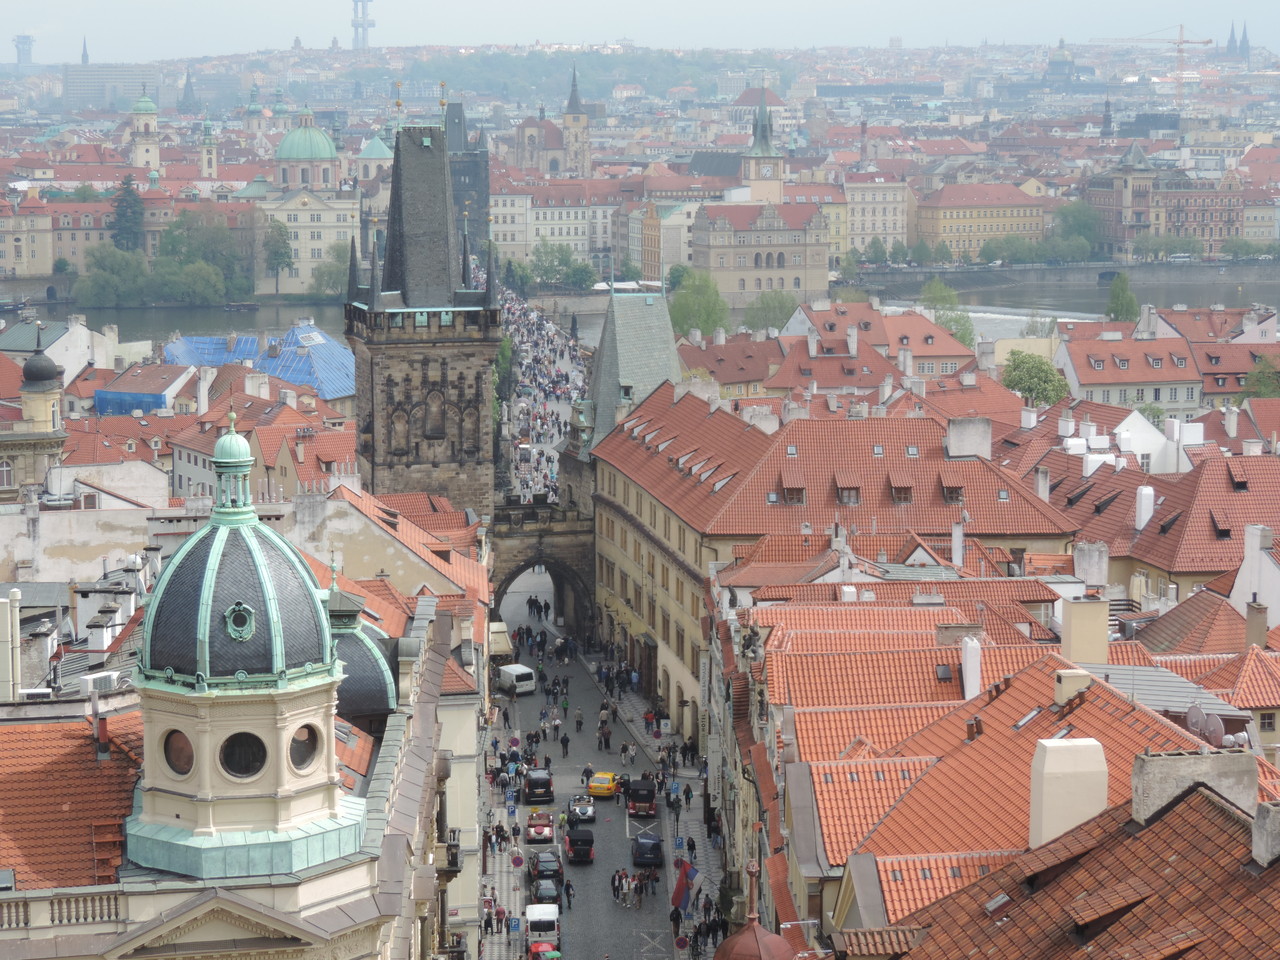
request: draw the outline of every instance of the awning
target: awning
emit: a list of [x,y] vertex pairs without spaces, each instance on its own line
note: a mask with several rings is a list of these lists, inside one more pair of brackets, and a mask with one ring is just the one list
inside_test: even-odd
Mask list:
[[656,639],[649,633],[646,632],[639,635],[639,639],[648,647],[655,648],[658,646]]

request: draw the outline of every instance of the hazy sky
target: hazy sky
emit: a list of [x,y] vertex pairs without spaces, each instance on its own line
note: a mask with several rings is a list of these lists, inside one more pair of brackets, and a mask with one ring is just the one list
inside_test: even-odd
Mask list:
[[[634,4],[566,0],[429,3],[418,0],[370,0],[369,11],[378,24],[371,33],[372,43],[396,45],[559,42],[600,43],[625,38],[650,47],[740,47],[883,46],[895,35],[908,47],[951,44],[1016,43],[1084,42],[1091,37],[1176,36],[1178,22],[1186,25],[1187,37],[1226,41],[1232,21],[1248,21],[1251,44],[1280,50],[1280,6],[1270,0],[1238,0],[1218,7],[1200,0],[1165,0],[1161,4],[1087,0],[1056,7],[1051,18],[1036,15],[1045,8],[1019,0],[911,0],[905,3],[746,2],[738,5],[677,0],[655,0]],[[12,34],[29,33],[37,38],[32,58],[41,64],[78,61],[82,37],[87,36],[91,61],[147,61],[285,48],[298,36],[306,47],[327,47],[335,35],[345,48],[351,45],[352,0],[288,0],[278,3],[244,0],[224,0],[208,5],[167,5],[130,0],[55,0],[19,4],[14,0],[5,18],[5,43]],[[8,46],[0,58],[12,63],[15,51]]]

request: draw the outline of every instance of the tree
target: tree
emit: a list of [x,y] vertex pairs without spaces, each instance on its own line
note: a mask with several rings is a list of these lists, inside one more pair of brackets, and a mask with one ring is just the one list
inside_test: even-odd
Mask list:
[[921,239],[910,249],[910,257],[912,261],[918,265],[928,265],[933,261],[934,253],[933,249],[925,240]]
[[1003,252],[1002,245],[996,239],[988,239],[982,246],[978,255],[978,260],[990,263],[1003,259]]
[[1153,402],[1148,402],[1137,408],[1137,412],[1154,425],[1162,427],[1167,415],[1165,409],[1158,404]]
[[76,281],[71,294],[79,306],[90,307],[109,307],[136,306],[142,303],[147,273],[145,262],[141,252],[121,250],[110,244],[104,243],[88,248],[85,253],[86,273]]
[[635,282],[643,279],[643,273],[640,267],[635,264],[630,258],[629,254],[624,254],[620,267],[615,276],[616,279],[626,282]]
[[1050,361],[1043,357],[1017,350],[1012,350],[1003,369],[1002,382],[1006,388],[1020,394],[1027,403],[1032,406],[1051,405],[1066,397],[1070,389],[1065,377],[1055,369]]
[[1149,233],[1145,233],[1132,240],[1132,254],[1141,260],[1150,260],[1159,254],[1163,247],[1162,239]]
[[839,273],[840,280],[846,283],[850,283],[855,282],[860,270],[859,255],[855,248],[851,248],[847,252],[842,261]]
[[949,264],[953,262],[954,258],[951,250],[948,244],[944,241],[940,241],[934,249],[933,256],[934,262],[941,264]]
[[679,288],[691,272],[691,268],[683,264],[673,264],[668,272],[667,279],[667,287],[669,292],[674,292]]
[[144,241],[143,224],[144,213],[142,201],[137,191],[133,177],[130,173],[122,180],[120,188],[112,198],[113,214],[113,232],[110,237],[118,249],[129,251],[141,249]]
[[729,311],[728,305],[721,296],[711,275],[704,271],[691,270],[671,299],[670,314],[674,331],[683,336],[695,328],[707,333],[725,325]]
[[100,200],[101,197],[97,190],[90,184],[86,183],[81,183],[73,190],[70,198],[78,202],[94,202]]
[[1128,278],[1126,273],[1121,272],[1116,275],[1110,286],[1109,300],[1106,315],[1110,320],[1120,322],[1136,322],[1140,315],[1140,308],[1136,297],[1130,289]]
[[69,260],[64,257],[58,257],[53,264],[53,274],[58,275],[67,274],[75,272]]
[[947,285],[937,277],[933,277],[925,284],[921,294],[921,304],[933,311],[934,322],[948,331],[967,347],[972,349],[974,344],[974,328],[968,312],[960,308],[956,291]]
[[883,264],[888,260],[888,256],[884,242],[877,235],[869,241],[866,248],[863,252],[864,259],[870,263],[875,264]]
[[159,256],[172,258],[184,266],[202,262],[209,264],[219,271],[223,278],[225,291],[234,298],[250,294],[251,288],[252,264],[247,264],[229,228],[221,224],[207,224],[199,217],[184,210],[173,220],[160,237]]
[[323,298],[340,295],[345,292],[348,275],[349,257],[349,243],[341,241],[333,241],[327,249],[325,259],[316,266],[312,274],[309,291],[312,296]]
[[1057,319],[1040,317],[1038,313],[1034,312],[1024,325],[1021,336],[1025,338],[1047,338],[1055,335]]
[[279,294],[279,272],[293,268],[294,263],[289,232],[283,223],[273,219],[267,229],[263,245],[266,269],[275,277],[275,292]]
[[566,244],[553,244],[544,236],[538,241],[531,254],[530,267],[534,280],[541,285],[564,283],[566,273],[574,262],[571,248]]
[[1280,372],[1269,355],[1263,354],[1258,357],[1249,373],[1246,375],[1243,387],[1240,392],[1240,398],[1273,398],[1280,397]]
[[1252,242],[1241,237],[1231,237],[1223,242],[1221,249],[1223,256],[1233,259],[1244,259],[1255,256],[1260,252],[1259,247]]
[[1054,236],[1064,241],[1079,237],[1087,242],[1091,251],[1098,245],[1101,234],[1102,218],[1098,210],[1083,200],[1078,200],[1063,205],[1054,213]]
[[745,308],[745,325],[752,330],[763,330],[783,327],[796,310],[797,302],[793,296],[782,290],[765,291]]
[[562,277],[562,283],[574,290],[581,291],[589,290],[599,281],[599,277],[589,264],[579,261],[573,261],[565,270]]
[[910,258],[910,252],[904,242],[900,239],[895,239],[889,253],[889,259],[896,264],[903,264]]

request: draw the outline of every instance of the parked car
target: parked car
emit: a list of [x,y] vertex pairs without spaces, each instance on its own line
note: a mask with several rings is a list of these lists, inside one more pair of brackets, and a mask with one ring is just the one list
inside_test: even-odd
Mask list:
[[531,880],[529,886],[529,902],[537,904],[552,904],[559,905],[561,898],[561,886],[559,881],[553,878],[545,877]]
[[527,843],[555,843],[554,821],[552,815],[546,812],[529,813],[525,834]]
[[606,772],[595,773],[588,782],[588,794],[593,797],[611,798],[619,791],[621,784],[619,775],[613,772]]
[[591,830],[581,828],[568,831],[564,841],[566,853],[566,859],[571,863],[589,863],[594,861],[594,836]]
[[554,803],[554,795],[553,780],[550,772],[541,768],[536,768],[528,771],[524,781],[523,795],[525,804],[533,804]]
[[642,834],[633,838],[631,852],[633,866],[663,866],[665,862],[661,839],[647,834]]
[[579,820],[583,822],[594,822],[596,818],[595,801],[591,796],[585,796],[579,795],[572,798],[569,805],[569,812],[576,814]]
[[559,880],[563,880],[563,867],[558,852],[554,849],[544,849],[534,853],[530,853],[528,861],[528,871],[531,879],[549,878]]

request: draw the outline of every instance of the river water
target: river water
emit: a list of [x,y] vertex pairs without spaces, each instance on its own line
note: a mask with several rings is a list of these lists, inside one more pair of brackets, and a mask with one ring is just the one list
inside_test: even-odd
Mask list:
[[[148,339],[160,344],[175,335],[271,334],[285,331],[299,317],[312,317],[319,328],[341,340],[343,329],[343,309],[341,304],[264,306],[256,312],[228,312],[220,308],[86,309],[61,304],[41,309],[41,316],[61,318],[74,311],[86,314],[90,327],[100,330],[104,324],[117,324],[121,341]],[[1034,311],[1051,318],[1057,310],[1077,314],[1100,314],[1106,307],[1110,290],[1095,283],[1032,283],[959,293],[960,303],[973,307],[985,306],[1014,311]],[[1243,283],[1207,280],[1202,275],[1194,282],[1132,283],[1139,302],[1166,308],[1178,304],[1204,307],[1213,303],[1237,308],[1257,302],[1275,306],[1280,304],[1280,280]],[[602,297],[594,297],[589,308],[578,313],[580,341],[593,348],[598,341],[603,318],[599,311],[608,301]],[[1012,330],[982,331],[988,336],[1018,335]],[[572,299],[560,303],[565,317],[574,308]]]

